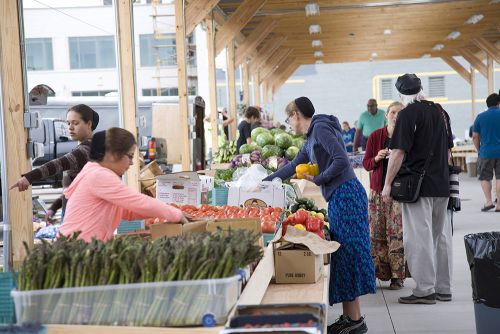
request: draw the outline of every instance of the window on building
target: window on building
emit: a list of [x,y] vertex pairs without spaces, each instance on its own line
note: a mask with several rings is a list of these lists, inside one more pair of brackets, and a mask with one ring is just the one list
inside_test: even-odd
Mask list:
[[114,92],[111,90],[101,90],[99,91],[95,90],[97,91],[74,91],[72,92],[72,96],[104,96],[109,93]]
[[429,97],[444,97],[445,95],[445,80],[444,76],[432,76],[428,78],[429,82]]
[[53,70],[53,61],[52,38],[28,38],[25,45],[26,47],[26,62],[28,71],[45,70]]
[[69,37],[70,65],[72,69],[108,68],[112,68],[116,66],[116,61],[114,40],[114,36],[97,36],[93,37]]
[[393,88],[392,79],[382,79],[381,82],[381,99],[384,100],[392,100],[393,98]]
[[172,66],[176,65],[176,43],[175,34],[165,34],[163,39],[154,39],[152,34],[139,35],[140,51],[140,63],[142,67],[151,66],[156,66],[158,60],[161,66]]
[[[161,95],[159,96],[178,96],[178,88],[176,87],[171,87],[169,88],[161,88]],[[142,89],[142,96],[158,96],[157,93],[157,89],[155,88],[148,88],[146,89]]]

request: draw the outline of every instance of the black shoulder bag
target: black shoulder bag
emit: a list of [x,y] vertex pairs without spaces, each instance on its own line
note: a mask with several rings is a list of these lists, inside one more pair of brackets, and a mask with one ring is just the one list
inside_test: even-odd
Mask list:
[[404,203],[413,203],[418,200],[422,183],[428,167],[431,160],[434,155],[434,147],[436,147],[436,142],[439,137],[434,132],[433,139],[433,144],[430,153],[425,162],[423,169],[420,173],[413,171],[407,167],[401,167],[392,183],[391,192],[391,197],[396,201]]

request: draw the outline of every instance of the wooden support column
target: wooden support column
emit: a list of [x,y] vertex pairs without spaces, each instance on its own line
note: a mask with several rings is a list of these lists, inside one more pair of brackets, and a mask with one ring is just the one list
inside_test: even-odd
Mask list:
[[471,111],[472,121],[474,122],[475,119],[477,115],[476,106],[475,101],[476,103],[476,82],[474,69],[471,65],[471,70],[470,68],[471,74]]
[[0,88],[2,106],[4,151],[2,165],[2,170],[7,173],[4,177],[3,197],[7,197],[7,207],[3,210],[8,215],[3,217],[4,221],[11,227],[7,230],[8,236],[4,234],[4,241],[9,237],[10,245],[8,250],[4,249],[5,262],[8,267],[3,269],[15,270],[19,268],[26,255],[23,242],[27,243],[30,249],[33,245],[32,204],[32,196],[31,187],[21,193],[16,188],[5,193],[6,189],[20,178],[20,174],[31,170],[30,160],[27,154],[26,145],[28,137],[28,132],[24,127],[25,94],[24,87],[20,32],[22,25],[19,19],[22,8],[17,6],[21,3],[16,0],[2,0],[0,4]]
[[465,68],[451,56],[441,56],[442,60],[445,62],[453,69],[464,79],[470,84],[471,84],[471,72],[470,72]]
[[205,21],[206,28],[207,34],[207,45],[208,67],[209,95],[210,117],[211,130],[212,146],[212,155],[218,150],[218,124],[217,101],[216,72],[215,55],[215,45],[214,41],[215,30],[213,20],[213,15],[210,15]]
[[487,87],[488,91],[488,95],[494,93],[494,61],[492,56],[488,55],[487,56],[487,82],[488,86]]
[[245,61],[242,66],[242,79],[241,77],[242,82],[243,96],[243,101],[242,101],[245,106],[248,107],[250,102],[249,97],[250,90],[249,85],[249,76],[248,65]]
[[263,104],[267,104],[269,103],[268,90],[268,81],[263,81],[262,84],[262,98]]
[[251,52],[257,49],[258,45],[263,41],[276,26],[278,24],[278,20],[271,18],[266,18],[254,29],[246,39],[245,42],[238,46],[236,51],[235,62],[236,66],[240,65]]
[[484,76],[487,77],[487,68],[485,64],[470,51],[466,49],[463,49],[458,52],[464,57],[465,61],[466,60],[476,69]]
[[253,95],[254,101],[254,105],[256,106],[260,106],[260,76],[258,70],[253,76],[253,90],[254,94]]
[[265,63],[273,54],[286,40],[286,36],[274,36],[274,37],[265,42],[261,49],[261,52],[257,54],[257,56],[251,61],[249,71],[253,73],[263,66]]
[[178,74],[178,83],[179,105],[180,121],[181,133],[182,135],[180,139],[182,142],[182,167],[184,171],[191,170],[191,157],[189,133],[188,120],[188,102],[187,87],[186,56],[185,26],[184,7],[184,0],[175,0],[176,33],[176,51]]
[[473,43],[490,56],[494,58],[498,65],[499,63],[500,65],[500,51],[496,46],[485,39],[480,37],[473,40]]
[[217,34],[215,44],[215,51],[216,55],[220,53],[226,46],[241,30],[251,19],[255,14],[264,4],[267,0],[244,0],[238,7],[235,12],[231,15],[224,25],[220,28]]
[[230,126],[230,140],[236,140],[238,122],[237,121],[237,99],[236,94],[235,71],[235,64],[234,60],[235,54],[234,40],[227,45],[227,69],[228,91],[228,101],[229,117],[234,119],[234,122]]
[[218,4],[220,0],[191,0],[187,3],[185,11],[186,11],[186,36],[190,35],[194,30],[197,25],[209,14],[211,13],[214,7]]
[[[132,4],[132,0],[118,0],[115,7],[117,14],[117,31],[118,53],[118,62],[120,89],[120,114],[123,128],[131,132],[137,140],[138,136],[136,117],[137,104],[136,99],[136,84],[135,71],[134,48],[134,42]],[[139,153],[137,148],[134,156],[133,165],[126,171],[126,181],[129,187],[140,192],[139,175]]]

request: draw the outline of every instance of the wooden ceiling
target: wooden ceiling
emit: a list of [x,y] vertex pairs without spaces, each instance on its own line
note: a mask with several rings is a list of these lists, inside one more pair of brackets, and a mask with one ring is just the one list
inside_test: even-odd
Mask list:
[[[245,56],[247,61],[266,51],[263,46],[268,45],[273,38],[280,37],[286,38],[280,47],[292,50],[287,57],[295,59],[296,64],[312,64],[316,62],[313,51],[320,50],[325,55],[320,59],[327,63],[336,63],[375,60],[387,60],[419,58],[426,54],[436,57],[460,55],[463,48],[477,54],[480,50],[472,40],[480,36],[493,45],[500,40],[500,4],[490,0],[418,0],[396,1],[372,0],[266,0],[243,27],[239,36],[240,40],[250,36],[256,30],[272,21],[277,21],[274,27],[257,47],[258,52],[247,52]],[[217,3],[228,19],[246,1],[222,0]],[[311,2],[317,2],[320,8],[320,15],[306,17],[305,5]],[[476,24],[466,24],[467,19],[476,14],[481,14],[485,17]],[[309,34],[310,24],[320,24],[322,33],[314,35]],[[462,34],[455,40],[448,40],[447,35],[453,31],[458,31]],[[315,48],[311,44],[314,39],[322,40],[323,47]],[[431,50],[435,44],[443,44],[444,48],[440,51]],[[384,34],[385,29],[391,29],[391,34]]]

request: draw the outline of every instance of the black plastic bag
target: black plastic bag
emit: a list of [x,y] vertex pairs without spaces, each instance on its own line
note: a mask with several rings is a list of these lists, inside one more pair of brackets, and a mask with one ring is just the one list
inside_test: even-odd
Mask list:
[[483,303],[487,306],[496,308],[500,308],[500,232],[485,233],[469,234],[464,237],[467,258],[471,272],[473,295],[474,302]]

